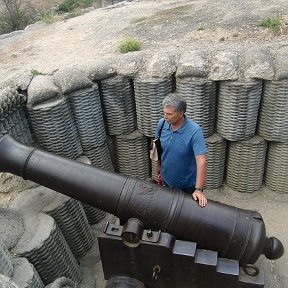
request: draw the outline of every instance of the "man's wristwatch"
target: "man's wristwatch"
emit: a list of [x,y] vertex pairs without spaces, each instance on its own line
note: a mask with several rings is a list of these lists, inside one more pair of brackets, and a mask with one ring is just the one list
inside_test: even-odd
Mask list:
[[200,191],[203,193],[204,189],[205,188],[197,188],[195,187],[194,191],[197,191],[195,190]]

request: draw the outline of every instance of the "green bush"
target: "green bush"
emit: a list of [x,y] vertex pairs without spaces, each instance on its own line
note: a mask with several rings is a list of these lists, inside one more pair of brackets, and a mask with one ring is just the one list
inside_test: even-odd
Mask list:
[[77,10],[76,10],[74,11],[73,11],[69,13],[64,16],[64,20],[65,18],[66,20],[72,18],[82,15],[81,11]]
[[260,26],[272,29],[279,29],[281,25],[281,19],[278,17],[270,18],[272,17],[268,17],[263,19],[260,21]]
[[34,7],[29,7],[29,5],[23,1],[19,0],[0,0],[1,7],[0,14],[0,34],[3,33],[9,33],[13,31],[24,29],[27,25],[32,24],[34,21],[34,17],[33,17],[35,12],[33,8]]
[[198,29],[196,30],[201,31],[205,30],[204,26],[201,24],[199,24]]
[[83,8],[89,7],[93,5],[91,4],[93,4],[97,1],[93,0],[84,0],[80,1],[82,4]]
[[75,17],[82,14],[81,8],[91,7],[98,0],[62,0],[60,4],[56,10],[45,11],[37,10],[35,5],[34,5],[33,1],[19,0],[0,0],[0,35],[4,33],[9,33],[13,31],[18,30],[24,29],[27,25],[35,23],[37,21],[41,21],[48,24],[52,23],[55,21],[63,19],[63,14],[65,14],[65,19]]
[[35,69],[33,69],[32,68],[31,73],[33,76],[44,75],[43,73]]
[[67,13],[72,11],[78,7],[79,5],[79,1],[77,0],[65,0],[59,5],[57,10],[62,13]]
[[46,12],[38,15],[36,18],[37,21],[39,21],[43,22],[47,24],[50,24],[54,22],[56,17],[58,16],[57,12],[53,10]]
[[90,6],[97,1],[95,0],[65,0],[59,5],[58,10],[58,12],[63,13],[69,13],[74,11],[75,9],[80,8],[86,8]]
[[119,42],[118,48],[120,52],[121,53],[125,53],[133,51],[137,51],[141,50],[141,44],[140,40],[131,37],[127,37]]

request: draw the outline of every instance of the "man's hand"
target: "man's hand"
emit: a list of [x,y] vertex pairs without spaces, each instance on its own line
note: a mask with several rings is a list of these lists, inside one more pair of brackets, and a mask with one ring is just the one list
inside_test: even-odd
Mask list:
[[198,199],[198,202],[201,207],[205,207],[207,203],[207,199],[201,191],[197,190],[196,190],[192,193],[192,197],[196,202]]

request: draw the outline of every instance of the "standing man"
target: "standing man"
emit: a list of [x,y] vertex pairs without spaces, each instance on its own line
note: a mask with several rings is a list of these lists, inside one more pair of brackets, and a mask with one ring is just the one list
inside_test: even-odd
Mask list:
[[158,161],[157,170],[158,175],[161,174],[163,185],[173,188],[178,188],[187,193],[191,193],[194,200],[199,202],[199,206],[203,207],[207,204],[207,200],[203,193],[203,188],[206,171],[206,155],[207,151],[202,131],[199,125],[188,118],[185,114],[187,105],[185,100],[173,93],[167,95],[163,101],[163,106],[164,118],[160,119],[156,131],[156,139],[158,136],[162,126],[162,129],[160,138],[163,151],[161,157],[161,161]]

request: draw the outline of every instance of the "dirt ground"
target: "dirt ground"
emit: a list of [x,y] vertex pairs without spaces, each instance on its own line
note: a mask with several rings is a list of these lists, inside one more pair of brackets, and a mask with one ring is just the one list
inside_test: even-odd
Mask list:
[[[284,0],[273,1],[269,0],[242,0],[218,1],[214,0],[182,1],[161,0],[157,1],[141,1],[123,2],[104,8],[96,9],[81,16],[47,25],[38,23],[28,27],[23,31],[17,31],[9,35],[0,35],[0,75],[2,80],[18,72],[36,70],[41,73],[49,73],[67,66],[79,64],[86,64],[98,59],[109,58],[119,55],[117,44],[120,39],[127,36],[132,36],[141,40],[143,44],[142,50],[156,52],[171,50],[179,52],[199,47],[208,46],[213,50],[216,46],[235,45],[242,45],[246,43],[277,43],[287,40],[288,1]],[[282,33],[259,26],[260,21],[268,17],[272,18],[281,17],[283,26]]]
[[[42,73],[51,73],[56,70],[69,66],[90,63],[94,60],[120,56],[117,50],[117,44],[120,39],[126,36],[136,37],[143,42],[143,52],[180,51],[206,46],[210,49],[222,46],[271,43],[272,47],[275,43],[287,43],[288,0],[232,0],[228,1],[220,0],[176,1],[160,0],[158,1],[136,1],[120,3],[114,6],[94,10],[81,16],[47,25],[38,23],[9,35],[0,35],[0,82],[7,78],[13,77],[27,71],[37,70]],[[215,190],[206,192],[208,197],[215,200],[242,208],[256,210],[261,213],[266,224],[267,236],[276,236],[281,240],[285,248],[288,247],[288,233],[287,229],[288,209],[288,194],[278,194],[264,188],[257,192],[248,195],[235,192],[228,189]],[[265,272],[265,288],[288,288],[288,256],[286,250],[284,256],[277,260],[271,261],[261,257],[258,263]],[[267,17],[281,17],[283,26],[282,33],[265,28],[259,26],[259,21]],[[10,193],[0,194],[0,207],[8,204],[27,183],[23,184],[19,179],[13,184]],[[104,287],[103,282],[99,276],[99,287]],[[10,185],[8,179],[2,185]],[[99,271],[100,267],[96,264],[95,271]]]

